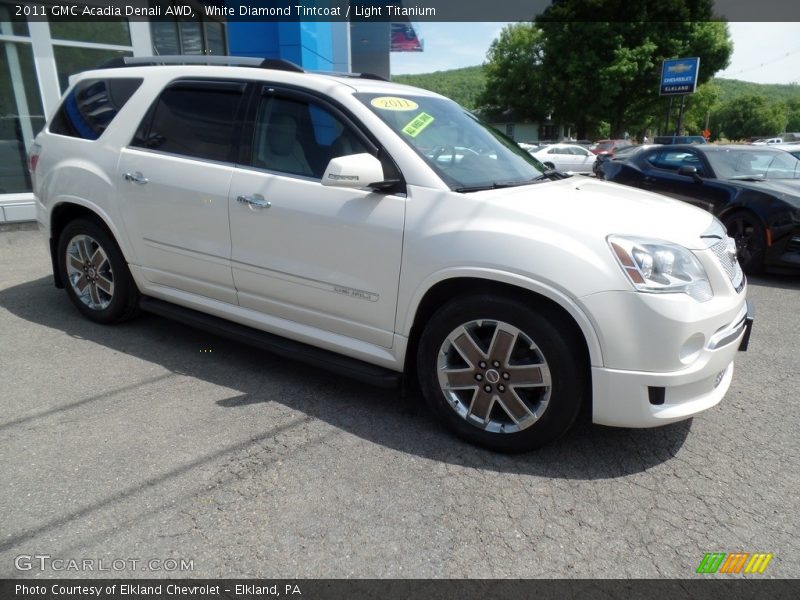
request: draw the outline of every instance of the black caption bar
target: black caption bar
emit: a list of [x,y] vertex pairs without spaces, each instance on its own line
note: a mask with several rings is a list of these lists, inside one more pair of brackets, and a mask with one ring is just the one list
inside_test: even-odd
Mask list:
[[[0,0],[7,8],[3,19],[72,21],[129,19],[134,20],[213,17],[233,21],[327,21],[376,22],[399,21],[424,22],[496,22],[531,21],[552,4],[551,0],[503,0],[499,2],[480,0],[163,0],[154,3],[143,0]],[[741,0],[712,0],[713,7],[707,20],[771,22],[800,22],[800,3],[795,0],[762,0],[758,2],[745,2]],[[603,0],[592,2],[593,9],[582,20],[666,23],[685,19],[685,13],[677,11],[671,16],[663,10],[632,9],[631,0]],[[575,3],[586,2],[591,0],[568,0]]]
[[759,600],[766,597],[775,600],[793,600],[800,597],[800,580],[698,579],[687,580],[282,580],[202,580],[198,579],[142,580],[91,579],[57,580],[0,580],[0,599],[13,600],[162,600],[171,598],[185,600],[270,600],[274,598],[306,600],[518,600],[522,598],[551,599],[577,599],[596,598],[630,600],[634,598],[724,598],[728,600]]

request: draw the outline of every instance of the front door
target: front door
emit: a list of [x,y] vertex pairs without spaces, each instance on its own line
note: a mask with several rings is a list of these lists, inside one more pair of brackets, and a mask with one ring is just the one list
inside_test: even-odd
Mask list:
[[325,187],[319,182],[330,158],[369,151],[368,143],[341,112],[323,102],[266,87],[257,102],[252,133],[243,166],[235,170],[229,199],[233,274],[240,305],[291,321],[385,347],[391,347],[396,308],[406,198],[402,194],[380,194],[371,190]]

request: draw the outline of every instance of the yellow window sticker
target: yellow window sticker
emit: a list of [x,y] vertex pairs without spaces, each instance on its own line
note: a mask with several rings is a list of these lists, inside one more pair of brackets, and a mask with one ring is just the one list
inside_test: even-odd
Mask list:
[[435,120],[434,117],[424,112],[422,112],[404,127],[403,126],[402,132],[413,138],[417,137],[423,130]]
[[419,105],[415,102],[404,98],[396,97],[391,97],[385,96],[372,99],[370,103],[374,107],[382,110],[399,111],[409,111],[416,110]]

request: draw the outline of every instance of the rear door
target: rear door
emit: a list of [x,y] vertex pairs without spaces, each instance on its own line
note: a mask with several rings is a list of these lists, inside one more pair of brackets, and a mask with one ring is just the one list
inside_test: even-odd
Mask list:
[[230,265],[231,241],[228,217],[228,198],[236,151],[233,147],[243,103],[245,84],[237,81],[201,80],[179,80],[169,85],[150,109],[131,144],[122,150],[117,173],[117,182],[124,219],[144,277],[153,283],[233,304],[237,302]]

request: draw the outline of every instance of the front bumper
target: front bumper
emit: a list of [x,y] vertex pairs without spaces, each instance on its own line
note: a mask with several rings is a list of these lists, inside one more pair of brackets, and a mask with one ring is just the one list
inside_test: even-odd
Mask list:
[[629,371],[600,367],[592,367],[593,403],[593,422],[603,425],[638,428],[660,426],[688,418],[719,403],[731,385],[734,369],[733,360],[738,350],[746,350],[753,322],[753,309],[748,301],[744,310],[728,325],[711,337],[698,358],[687,368],[672,372],[655,372]]

